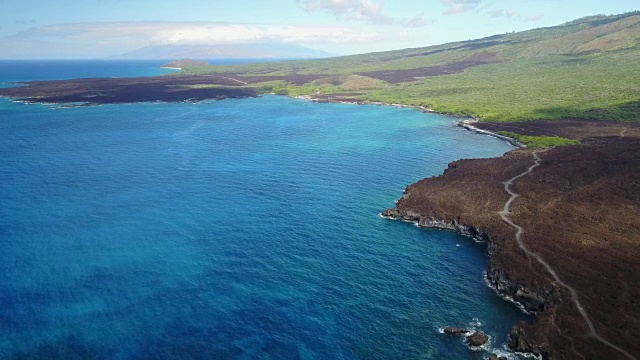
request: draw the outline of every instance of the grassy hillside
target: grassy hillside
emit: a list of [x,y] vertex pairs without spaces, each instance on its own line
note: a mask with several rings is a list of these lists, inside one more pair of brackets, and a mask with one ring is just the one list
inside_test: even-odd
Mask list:
[[429,47],[316,60],[222,66],[193,63],[183,66],[183,72],[189,74],[224,74],[257,87],[262,91],[293,95],[332,95],[365,100],[425,106],[440,112],[472,116],[483,120],[502,121],[520,121],[536,119],[580,118],[640,122],[640,11],[612,16],[595,16],[579,19],[559,26],[493,36],[488,38]]

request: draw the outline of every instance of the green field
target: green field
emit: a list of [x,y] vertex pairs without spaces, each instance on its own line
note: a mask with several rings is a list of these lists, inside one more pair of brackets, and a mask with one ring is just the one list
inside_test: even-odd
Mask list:
[[[262,92],[295,96],[336,94],[366,100],[428,107],[438,112],[469,116],[488,121],[523,121],[535,119],[551,119],[572,118],[640,122],[640,11],[620,15],[588,17],[555,27],[498,35],[487,38],[429,47],[316,60],[250,64],[231,66],[215,66],[200,62],[187,62],[180,64],[185,74],[211,74],[222,73],[246,80]],[[395,81],[393,77],[403,78],[403,72],[410,72],[416,69],[428,69],[431,74]],[[482,61],[448,73],[437,73],[440,69],[478,59]],[[296,85],[291,82],[298,75],[317,75],[315,80]],[[391,78],[387,78],[371,71],[384,71],[392,73]],[[251,81],[256,75],[261,77],[259,81]]]
[[578,144],[579,141],[556,136],[533,136],[523,135],[512,132],[502,131],[496,132],[500,135],[512,138],[518,142],[530,148],[547,148],[565,146]]

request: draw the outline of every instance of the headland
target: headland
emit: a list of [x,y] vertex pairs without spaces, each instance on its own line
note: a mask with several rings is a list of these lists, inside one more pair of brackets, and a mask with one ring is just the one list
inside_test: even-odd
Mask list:
[[[408,186],[394,208],[382,213],[386,217],[416,222],[419,226],[448,229],[487,241],[490,260],[486,274],[487,280],[501,294],[517,301],[526,310],[537,314],[534,324],[521,323],[514,326],[509,337],[509,345],[512,350],[537,354],[545,358],[577,359],[581,358],[634,359],[640,352],[635,332],[628,330],[640,328],[638,301],[640,288],[633,285],[640,270],[640,140],[640,125],[567,120],[564,126],[558,126],[556,122],[536,121],[511,125],[510,130],[568,136],[580,140],[581,144],[544,150],[520,149],[512,151],[499,158],[462,160],[451,163],[443,175],[423,180]],[[503,128],[504,124],[481,123],[473,125],[486,129]]]
[[125,78],[91,78],[64,80],[36,81],[18,83],[18,87],[0,88],[0,96],[8,97],[14,100],[30,103],[50,103],[54,104],[75,103],[89,105],[116,103],[127,103],[160,101],[171,102],[254,97],[258,95],[254,88],[244,87],[240,83],[222,76],[168,76]]

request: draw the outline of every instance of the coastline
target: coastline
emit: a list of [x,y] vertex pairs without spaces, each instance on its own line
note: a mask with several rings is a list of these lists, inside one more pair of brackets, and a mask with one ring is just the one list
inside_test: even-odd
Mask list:
[[[490,256],[489,264],[485,277],[498,294],[510,298],[517,302],[526,310],[537,314],[538,321],[557,321],[549,318],[551,308],[558,309],[561,299],[567,296],[537,269],[527,274],[513,274],[513,268],[507,264],[514,259],[524,263],[528,260],[508,245],[509,232],[505,232],[504,227],[487,218],[488,215],[495,215],[495,211],[488,208],[479,210],[472,204],[468,207],[475,210],[464,213],[448,207],[453,203],[465,201],[464,197],[473,196],[467,187],[468,182],[457,184],[445,181],[444,187],[451,187],[457,194],[445,189],[446,196],[438,203],[425,211],[421,210],[403,209],[394,214],[383,212],[382,216],[416,223],[419,227],[427,227],[454,231],[477,240],[487,241],[487,250]],[[499,199],[504,194],[501,181],[506,181],[510,176],[518,174],[526,163],[530,152],[514,140],[491,131],[477,127],[480,123],[474,119],[459,120],[457,125],[468,130],[502,139],[520,148],[509,152],[501,157],[482,160],[461,160],[451,163],[441,178],[447,180],[447,176],[465,166],[474,166],[496,162],[509,162],[507,171],[484,174],[482,186],[477,188],[477,192],[481,193],[484,187],[498,186],[498,191],[491,195]],[[541,330],[534,325],[524,324],[516,324],[511,332],[509,345],[514,351],[527,352],[548,358],[558,344],[551,346],[547,327]],[[434,110],[419,106],[339,98],[318,99],[312,96],[293,97],[316,102],[332,102],[362,105],[366,104],[402,108],[411,108],[425,112],[436,113]],[[574,323],[566,326],[574,334],[574,338],[581,336]],[[617,124],[616,131],[621,134],[627,133],[627,126]],[[232,94],[206,94],[200,90],[197,95],[226,97]],[[486,169],[482,166],[467,174],[483,174]],[[233,89],[228,78],[216,79]],[[255,95],[250,93],[233,93],[239,97],[247,97]],[[566,156],[566,151],[559,149],[554,154]],[[560,178],[567,177],[567,173],[560,172],[555,174]],[[415,184],[429,185],[423,180]],[[581,158],[582,161],[594,161],[589,158]],[[86,101],[88,92],[81,94]],[[398,201],[409,200],[409,196],[404,197]],[[194,76],[194,83],[202,81]],[[194,93],[188,93],[183,96],[193,96]],[[77,94],[69,94],[70,100]],[[600,132],[592,136],[603,136]],[[568,322],[576,321],[569,318]],[[621,126],[625,129],[618,131]],[[67,81],[68,85],[74,81]],[[572,347],[575,340],[571,340]],[[563,313],[565,317],[571,316]],[[544,222],[538,224],[544,226]]]
[[[460,117],[452,114],[438,112],[432,109],[422,106],[415,106],[397,103],[374,102],[374,101],[351,99],[332,98],[331,96],[325,96],[321,98],[308,95],[302,95],[300,96],[292,96],[292,98],[301,99],[314,102],[325,103],[338,103],[360,105],[370,105],[387,106],[399,108],[408,108],[418,110],[424,112],[433,113],[445,116]],[[488,130],[480,129],[474,125],[480,123],[480,121],[474,118],[465,118],[467,119],[457,121],[457,125],[470,131],[494,137],[506,141],[512,145],[519,148],[526,148],[526,145],[523,144],[512,138]]]
[[[370,280],[373,280],[384,287],[386,284],[390,284],[388,274],[386,271],[382,272],[375,278],[371,276],[371,269],[376,269],[375,265],[379,263],[379,259],[384,259],[390,265],[385,267],[391,270],[392,275],[397,268],[400,272],[405,273],[402,269],[408,269],[407,278],[411,281],[416,281],[417,286],[409,286],[403,285],[407,290],[409,296],[405,296],[395,290],[392,292],[387,296],[385,291],[380,292],[376,291],[374,295],[382,297],[384,301],[376,303],[373,303],[373,296],[358,296],[356,301],[360,302],[360,301],[368,306],[368,304],[382,304],[379,306],[375,305],[374,311],[377,309],[384,309],[388,308],[390,312],[383,310],[382,315],[386,317],[386,313],[392,315],[390,323],[391,323],[398,327],[389,331],[382,326],[380,329],[371,327],[371,321],[361,317],[361,314],[366,314],[366,311],[360,311],[359,308],[350,303],[341,302],[339,305],[343,307],[346,311],[340,311],[339,315],[343,314],[347,311],[353,314],[362,320],[361,328],[368,332],[365,333],[372,335],[367,337],[372,340],[367,343],[367,345],[374,344],[379,347],[383,351],[389,350],[390,354],[394,350],[395,346],[393,348],[384,345],[391,339],[391,336],[397,337],[398,341],[397,343],[399,348],[405,344],[410,344],[410,346],[404,347],[408,349],[416,349],[415,353],[420,354],[424,352],[425,346],[428,351],[432,349],[437,349],[444,339],[433,331],[438,327],[444,324],[447,318],[446,315],[442,315],[445,321],[438,320],[432,321],[427,325],[424,320],[429,320],[422,316],[415,316],[415,314],[422,314],[425,307],[420,305],[426,303],[422,301],[416,302],[418,295],[421,299],[423,298],[427,301],[431,298],[430,293],[421,289],[421,285],[425,283],[431,285],[432,283],[429,276],[431,267],[425,265],[425,271],[419,271],[420,276],[416,276],[414,271],[410,270],[413,268],[416,269],[414,265],[397,267],[401,259],[391,256],[386,256],[385,254],[390,254],[396,250],[400,251],[399,254],[406,252],[398,248],[398,241],[387,241],[391,238],[387,236],[379,238],[381,239],[380,243],[375,244],[375,249],[371,247],[372,243],[368,244],[367,241],[359,241],[354,242],[351,240],[345,243],[346,245],[353,244],[358,248],[364,249],[364,251],[358,251],[359,254],[363,254],[363,257],[371,259],[373,267],[368,266],[370,265],[364,266],[366,262],[357,262],[354,264],[361,264],[360,268],[365,276],[361,278],[368,285]],[[468,260],[459,264],[456,262],[461,268],[460,274],[464,276],[467,283],[463,288],[467,288],[474,294],[478,294],[480,297],[473,297],[477,299],[474,308],[470,308],[464,307],[464,303],[461,303],[460,311],[465,315],[459,318],[468,320],[474,317],[488,320],[495,316],[501,319],[500,323],[490,321],[481,328],[491,334],[498,334],[498,336],[492,337],[501,344],[503,340],[501,335],[507,331],[511,321],[504,321],[507,319],[520,318],[519,314],[510,308],[505,308],[500,301],[494,301],[493,293],[489,292],[479,280],[477,274],[480,274],[485,267],[486,260],[481,249],[479,249],[475,246],[469,247],[465,246],[464,241],[466,240],[455,237],[452,240],[463,243],[459,249],[452,246],[454,244],[442,244],[442,249],[448,253],[453,257],[459,256],[459,254],[464,254],[464,258]],[[425,119],[423,114],[410,110],[394,110],[394,109],[383,111],[385,108],[375,107],[366,107],[370,110],[366,110],[365,107],[356,107],[344,105],[342,106],[330,106],[329,104],[328,108],[332,109],[331,114],[338,115],[332,118],[338,120],[331,122],[337,125],[346,125],[345,129],[352,129],[351,124],[352,123],[339,121],[341,112],[344,113],[341,109],[350,112],[359,113],[365,111],[367,116],[361,117],[360,126],[365,126],[369,123],[367,119],[382,113],[383,114],[380,120],[380,124],[390,124],[397,125],[399,135],[405,134],[407,129],[404,124],[392,121],[388,116],[384,116],[384,112],[391,116],[399,114],[404,114],[411,122],[409,129],[414,129],[419,130],[423,128],[420,124],[424,123]],[[256,106],[261,104],[263,100],[278,106],[275,109],[278,113],[284,110],[284,105],[290,105],[295,109],[297,109],[298,115],[302,115],[298,112],[305,109],[313,109],[313,111],[320,109],[321,114],[326,112],[321,109],[323,105],[306,103],[301,101],[287,100],[287,98],[279,97],[264,97],[267,99],[259,100],[261,99],[242,101],[238,101],[238,106],[242,102],[249,103],[250,107],[254,109],[255,113],[252,119],[258,119],[257,123],[253,120],[249,121],[241,121],[245,124],[249,124],[253,129],[257,129],[254,125],[258,126],[258,130],[262,135],[262,131],[259,127],[264,125],[260,125],[260,116],[267,113],[267,109],[263,109],[262,106]],[[434,121],[438,122],[437,127],[444,130],[447,135],[451,134],[453,139],[461,140],[466,142],[465,138],[473,138],[473,143],[478,145],[470,148],[469,152],[474,153],[477,151],[472,149],[487,143],[492,143],[491,149],[496,146],[502,151],[489,150],[489,153],[498,154],[510,148],[500,141],[496,141],[482,136],[477,136],[466,134],[466,132],[451,126],[452,120],[445,118],[440,118],[434,117]],[[393,225],[379,219],[375,216],[377,211],[375,210],[376,206],[375,203],[377,202],[379,207],[381,203],[379,201],[380,199],[375,196],[371,199],[371,207],[367,211],[365,207],[364,209],[358,200],[358,202],[354,202],[350,199],[354,193],[349,186],[339,186],[343,189],[348,189],[345,193],[344,202],[348,204],[354,204],[351,208],[358,212],[362,211],[363,216],[362,219],[364,225],[372,220],[381,224]],[[221,137],[229,138],[229,132],[223,131],[217,131],[217,129],[209,127],[201,128],[202,122],[198,116],[194,119],[192,115],[186,123],[180,118],[179,120],[170,122],[180,131],[185,129],[190,132],[195,128],[195,132],[193,135],[195,140],[204,139],[210,139],[213,137],[207,136],[202,136],[202,130],[210,131],[211,133],[224,134]],[[187,110],[190,114],[196,109],[192,106],[182,106],[184,105],[172,106],[162,105],[156,106],[152,104],[147,104],[142,106],[141,113],[148,114],[152,114],[153,118],[157,118],[153,114],[158,113],[166,113],[169,109],[167,108],[175,108],[175,113],[180,114]],[[343,155],[343,151],[336,152],[336,157],[342,157],[345,162],[345,168],[351,169],[355,174],[354,178],[353,184],[357,184],[360,183],[360,185],[355,185],[360,187],[364,185],[364,194],[371,194],[370,184],[373,182],[363,181],[362,175],[365,174],[358,167],[354,167],[348,163],[351,163],[350,159],[344,159]],[[415,238],[415,234],[411,227],[410,227],[401,232],[407,235],[404,238],[415,243],[414,249],[429,256],[434,253],[431,248],[432,246]],[[449,344],[449,348],[441,350],[441,353],[446,356],[448,354],[454,358],[463,357],[469,352],[462,342],[445,340],[445,342]],[[397,179],[394,181],[394,168],[398,168],[394,159],[397,156],[389,156],[386,161],[390,164],[388,173],[392,177],[385,176],[389,181],[387,185],[382,185],[381,189],[389,188],[389,184],[396,184],[392,186],[397,189],[397,185],[402,185],[406,182],[402,181],[398,184]],[[207,102],[206,103],[195,107],[202,108],[207,108],[207,113],[203,116],[211,116],[212,107],[216,107],[219,106],[227,108],[232,113],[237,112],[238,109],[235,109],[234,101],[221,103]],[[345,246],[347,247],[342,247],[345,251],[346,256],[343,258],[346,265],[349,265],[348,270],[345,274],[347,275],[346,280],[352,279],[353,269],[354,260],[351,246]],[[390,303],[389,299],[400,299],[401,295],[405,304],[409,304],[410,307],[410,311],[398,312],[402,305],[396,306],[394,302]],[[372,236],[368,236],[366,230],[365,232],[355,229],[356,231],[343,232],[349,238],[353,239],[352,234],[360,233],[359,238],[361,235],[363,240],[373,240]],[[304,121],[309,121],[309,126],[304,126],[298,127],[302,130],[302,134],[306,134],[308,128],[316,126],[324,126],[312,118]],[[327,280],[321,273],[322,281],[318,283],[320,290],[325,290],[327,283],[331,290],[332,290],[330,295],[333,296],[334,292],[333,291],[334,287],[325,280]],[[269,314],[274,312],[278,313],[279,307],[269,307],[264,311],[264,307],[260,306],[257,310],[260,314]],[[122,112],[122,114],[129,113],[129,110],[136,110],[137,106],[118,106],[113,109],[118,111],[118,113]],[[403,313],[408,313],[413,318],[412,325],[410,333],[405,333],[402,329],[407,329],[408,323],[404,321],[410,320],[403,316]],[[385,234],[393,236],[399,230],[404,230],[402,229],[398,229],[394,226],[383,226],[385,229]],[[451,281],[445,272],[445,276],[438,276],[438,281],[441,281],[444,286],[445,290],[449,288],[450,281]],[[413,174],[420,173],[415,171],[405,171],[402,173],[407,182],[414,178]],[[344,229],[344,222],[334,216],[329,221],[341,227],[337,229]],[[312,334],[318,331],[322,332],[324,327],[324,323],[322,327],[314,323],[310,333]],[[326,141],[318,141],[320,142],[315,142],[320,150],[326,150]],[[419,264],[424,261],[425,256],[415,256],[416,261],[412,261],[411,264]],[[186,141],[188,143],[205,150],[209,147],[203,147],[198,146],[199,141]],[[445,164],[441,163],[433,167],[433,171],[441,171]],[[317,304],[320,303],[314,299],[314,295],[313,292],[309,294],[310,303]],[[371,179],[375,181],[379,178],[379,173],[374,172],[367,176],[371,176]],[[315,151],[313,154],[320,154],[321,158],[320,162],[326,162],[326,155],[322,155],[322,151],[320,152]],[[371,286],[364,286],[362,289],[364,294],[370,294]],[[319,207],[320,213],[319,211],[320,218],[327,217],[322,215],[323,213],[322,208],[326,208],[321,202]],[[339,259],[335,259],[333,255],[328,257],[326,257],[330,263],[335,263]],[[403,146],[394,148],[398,149],[397,154],[402,155],[407,150],[403,150]],[[408,166],[416,166],[416,168],[425,169],[417,163],[408,162]],[[368,255],[367,249],[375,251],[376,254],[380,254],[380,256],[376,255],[372,257]],[[180,144],[184,143],[184,137],[179,137],[174,140]],[[383,243],[387,243],[392,252],[386,251],[386,246],[380,247],[376,245],[383,245]],[[446,235],[446,233],[440,233],[440,237],[446,239],[452,239],[451,237]],[[111,113],[108,107],[98,111],[102,113]],[[302,304],[302,306],[307,306],[300,302],[299,297],[296,296],[293,300],[298,304]],[[312,234],[315,228],[320,228],[312,223],[306,222],[312,225],[310,228]],[[119,116],[118,119],[123,119],[123,123],[125,123],[125,128],[129,119]],[[333,186],[325,189],[330,190],[329,196],[335,193]],[[341,174],[346,174],[346,172],[339,171],[334,173],[341,177],[346,177]],[[184,169],[191,171],[187,165],[187,168],[181,167],[179,170],[181,175],[184,171]],[[418,142],[418,148],[412,145],[411,148],[414,148],[418,152],[422,146]],[[361,148],[356,149],[359,153],[362,149],[366,151],[369,148],[365,146]],[[320,173],[320,180],[324,180],[324,175],[327,171]],[[279,301],[278,306],[282,303],[281,297],[277,297],[274,301]],[[288,347],[282,350],[290,351],[296,347]],[[381,355],[376,355],[376,351],[370,351],[373,357],[379,356]],[[324,341],[325,337],[321,334],[319,334],[320,338],[319,341]],[[38,111],[39,106],[37,106],[27,110],[33,110]],[[346,144],[350,152],[353,149],[350,144]],[[389,197],[385,196],[386,200],[382,201],[385,203],[389,203]],[[376,157],[372,157],[373,164],[377,163]],[[269,182],[264,183],[267,187],[272,185],[270,180]],[[442,294],[442,291],[435,291],[434,295]],[[303,322],[307,312],[301,314],[302,318]],[[358,324],[355,322],[350,321],[345,325],[354,324]],[[168,136],[173,136],[176,132],[171,131]],[[305,220],[309,216],[302,216],[300,220]],[[471,266],[474,270],[470,272],[467,270]],[[300,178],[296,176],[292,178],[296,181]],[[176,307],[177,311],[181,311],[182,307]],[[248,335],[253,335],[253,331],[248,331]],[[319,349],[318,354],[322,354],[323,349]],[[243,245],[242,239],[240,239],[238,244]],[[287,297],[285,305],[290,304]],[[377,133],[374,127],[366,131],[372,130]],[[242,131],[237,133],[252,133],[250,132]],[[233,147],[224,147],[224,149],[233,149]],[[252,214],[248,213],[248,218],[251,219]],[[283,218],[285,225],[287,222],[287,218]],[[378,339],[384,339],[384,342],[380,343]],[[286,184],[291,182],[279,180]],[[296,215],[305,213],[297,211]],[[492,305],[490,307],[486,307],[487,303]],[[249,315],[253,315],[256,313],[252,311]],[[360,341],[354,342],[354,344],[360,344]],[[315,188],[315,184],[308,183]],[[370,209],[374,209],[374,213],[371,213]],[[177,322],[178,326],[182,324],[182,322]],[[452,352],[460,356],[451,355]],[[331,161],[330,164],[339,163]],[[210,183],[206,177],[203,179]],[[177,135],[185,135],[181,132]],[[380,282],[377,281],[376,278],[380,278]],[[352,292],[346,292],[348,296]],[[64,116],[64,114],[61,114],[57,117]],[[339,209],[345,210],[344,206]],[[411,340],[411,343],[406,342],[407,340]],[[351,298],[347,296],[347,297],[350,302]],[[186,139],[191,140],[191,136]],[[327,138],[319,137],[323,140]],[[305,202],[301,202],[303,207]],[[315,261],[312,256],[311,261]],[[235,271],[231,273],[235,276]],[[445,302],[441,304],[447,304],[446,299]],[[412,339],[407,339],[408,335]],[[375,346],[370,348],[375,350]],[[185,205],[189,206],[188,201]],[[225,215],[221,214],[222,219]],[[315,240],[312,236],[311,241]],[[329,130],[330,132],[334,132],[334,130]],[[285,329],[288,331],[285,323]],[[266,196],[270,195],[265,192]],[[279,213],[281,210],[276,209]],[[347,318],[345,315],[342,319]],[[364,137],[369,139],[372,137]],[[247,159],[251,160],[251,156]],[[298,187],[294,186],[294,190]],[[315,193],[311,195],[315,197]],[[373,219],[370,215],[374,215]],[[440,304],[439,300],[436,304]],[[250,304],[251,306],[255,306],[254,304]],[[258,173],[261,171],[258,168]],[[323,187],[321,183],[318,184]],[[419,329],[415,331],[412,329]],[[452,143],[455,144],[456,140]],[[353,287],[351,285],[352,290],[353,292]],[[441,289],[440,286],[437,290]],[[90,108],[89,111],[93,111]],[[280,124],[276,124],[277,127]],[[188,136],[191,133],[187,133]],[[338,141],[341,141],[338,137]],[[162,142],[165,139],[161,139]],[[392,198],[394,197],[392,192]],[[335,254],[332,251],[331,254]],[[227,122],[224,123],[226,126]],[[395,340],[393,343],[396,344]],[[296,342],[298,342],[296,337]]]
[[[517,303],[522,310],[535,314],[534,324],[519,323],[514,325],[509,335],[508,345],[511,351],[528,353],[547,359],[558,356],[570,359],[588,358],[635,359],[633,336],[617,330],[614,324],[626,318],[633,307],[632,299],[619,299],[615,290],[606,290],[617,282],[628,283],[640,267],[639,261],[614,247],[621,247],[631,254],[637,253],[637,238],[638,218],[631,215],[621,215],[620,201],[636,207],[640,204],[640,196],[628,196],[637,193],[629,178],[638,175],[628,171],[640,162],[639,155],[629,154],[630,148],[640,148],[640,127],[617,124],[608,124],[622,129],[619,136],[585,138],[583,144],[550,150],[542,155],[542,165],[531,174],[526,169],[531,166],[533,151],[522,148],[511,151],[498,158],[460,160],[452,162],[442,175],[421,180],[408,186],[394,208],[385,210],[380,216],[413,223],[419,227],[449,230],[476,240],[486,240],[489,259],[485,279],[501,298]],[[505,203],[511,203],[516,197],[520,198],[507,214],[524,227],[526,246],[541,254],[556,269],[549,271],[514,241],[515,230],[497,216]],[[611,249],[594,250],[593,246],[584,246],[585,234],[596,241],[602,236],[610,237]],[[582,306],[576,300],[575,290],[561,285],[565,282],[575,286],[598,331],[591,324],[587,329]],[[601,192],[614,190],[616,186],[626,187],[631,191],[616,195],[617,199],[602,198]],[[517,179],[518,194],[509,198],[505,188],[509,180]],[[595,221],[579,214],[608,211],[607,217]],[[556,200],[567,195],[588,200],[565,203]],[[622,275],[605,269],[618,268],[623,262],[630,270]],[[609,230],[601,235],[603,226],[613,227],[623,233],[617,236]],[[614,184],[603,189],[599,184],[602,180]],[[612,308],[629,310],[613,313],[602,309]],[[631,127],[636,137],[630,140],[627,134]],[[581,260],[576,263],[566,261],[567,256]],[[463,126],[473,132],[475,127],[466,122]],[[593,185],[585,189],[585,177]],[[603,171],[612,167],[619,168],[616,172]],[[558,283],[556,270],[564,282]],[[585,121],[582,130],[591,124]],[[573,230],[577,225],[582,231]],[[561,243],[552,240],[563,239]],[[576,224],[565,225],[568,221]]]
[[[304,95],[297,96],[289,96],[296,99],[300,99],[309,101],[321,103],[340,103],[344,104],[365,105],[370,105],[387,106],[399,108],[409,108],[431,113],[437,113],[435,110],[426,107],[420,106],[415,106],[397,103],[389,103],[355,99],[356,98],[343,98],[327,96],[320,98],[316,96]],[[445,115],[447,114],[438,113],[438,114]]]
[[[509,277],[508,272],[493,264],[492,260],[494,256],[496,246],[486,231],[478,228],[473,225],[460,223],[455,218],[454,220],[435,217],[425,217],[411,211],[404,212],[393,209],[388,209],[379,214],[385,219],[398,220],[413,224],[415,227],[451,231],[469,238],[474,241],[487,243],[487,253],[489,257],[488,267],[483,276],[487,285],[502,299],[513,304],[526,314],[537,316],[537,312],[544,311],[550,299],[551,291],[545,291],[544,296],[531,290]],[[550,359],[550,350],[545,348],[543,341],[531,341],[525,334],[526,323],[519,323],[514,325],[508,337],[508,348],[515,353],[528,354],[541,359]],[[401,108],[411,108],[421,111],[437,113],[433,110],[417,106],[361,100],[343,99],[327,97],[320,98],[311,96],[295,96],[295,98],[316,102],[333,103],[343,103],[359,105],[370,105],[389,106]],[[513,139],[488,130],[481,129],[475,126],[479,121],[475,119],[458,120],[457,125],[469,131],[494,137],[503,140],[520,149],[524,149],[527,147]],[[406,189],[401,200],[408,196]]]
[[[509,237],[492,236],[493,229],[489,226],[476,225],[476,221],[461,222],[461,214],[455,213],[440,217],[434,208],[429,216],[410,208],[399,210],[398,204],[412,195],[407,192],[410,188],[431,179],[425,179],[408,186],[395,208],[380,213],[381,217],[410,223],[418,227],[452,231],[478,242],[486,242],[489,263],[484,275],[485,282],[500,298],[513,304],[525,313],[536,316],[533,325],[522,322],[515,324],[509,334],[507,346],[514,354],[527,355],[542,359],[550,359],[558,354],[572,358],[584,358],[583,354],[576,350],[576,337],[581,336],[578,332],[572,339],[568,337],[554,324],[559,334],[553,335],[548,322],[563,321],[556,318],[558,312],[565,313],[559,318],[574,316],[566,313],[578,311],[589,325],[589,331],[583,336],[599,341],[598,345],[591,344],[593,353],[613,359],[637,359],[628,351],[599,335],[577,299],[575,290],[558,279],[555,271],[536,254],[536,260],[541,262],[546,268],[537,268],[534,273],[513,275],[510,266],[506,265],[516,253],[525,250],[526,258],[530,256],[530,252],[519,240],[520,229],[516,235],[520,248],[507,251],[500,249]],[[503,185],[512,197],[506,201],[505,207],[521,195],[510,193],[507,184],[529,173],[543,161],[525,145],[512,138],[498,134],[496,130],[507,127],[515,128],[510,130],[517,133],[530,133],[538,135],[566,136],[573,139],[590,141],[604,136],[624,138],[629,128],[628,124],[572,119],[561,121],[539,120],[517,125],[507,124],[484,123],[472,118],[457,121],[457,125],[467,130],[501,139],[518,148],[499,157],[486,160],[499,160],[524,154],[531,155],[538,160],[529,170],[515,175],[509,181],[494,177],[495,184]],[[388,106],[414,109],[425,112],[438,113],[432,109],[419,106],[330,97],[296,96],[301,99],[317,102]],[[460,160],[449,164],[449,168],[439,178],[446,177],[448,170],[456,167]],[[582,326],[575,324],[575,318],[568,331],[574,331]],[[552,338],[554,336],[569,341],[570,345]],[[640,136],[640,126],[631,126],[636,132]],[[565,149],[556,148],[556,152],[571,153]],[[563,299],[575,302],[575,304],[563,304]],[[495,214],[505,216],[504,210]],[[464,189],[457,189],[459,193],[465,193]],[[481,162],[473,159],[467,162]],[[447,199],[450,204],[455,200]]]
[[[449,220],[441,218],[425,218],[416,213],[409,212],[405,213],[397,212],[393,209],[388,209],[379,214],[382,218],[406,222],[420,228],[424,228],[451,231],[471,239],[476,242],[486,243],[489,260],[488,269],[482,274],[486,284],[495,292],[497,296],[515,306],[527,315],[535,315],[539,311],[544,309],[547,298],[542,299],[539,295],[523,286],[515,281],[511,280],[505,271],[495,267],[491,263],[491,258],[495,255],[492,250],[495,246],[492,242],[487,232],[472,225],[460,223],[456,220]],[[526,337],[518,335],[524,323],[514,324],[508,340],[508,346],[513,353],[517,354],[533,356],[540,359],[548,359],[548,351],[543,346],[530,343]],[[368,105],[389,106],[399,108],[410,108],[424,112],[435,113],[446,116],[450,116],[425,107],[400,104],[351,99],[321,98],[305,95],[301,96],[293,96],[293,98],[322,103],[339,103],[359,105]],[[526,146],[511,138],[486,130],[481,129],[475,126],[479,121],[475,119],[470,118],[457,121],[457,125],[469,131],[494,137],[503,140],[520,149],[525,149]],[[521,342],[528,343],[527,347],[517,346]]]
[[463,120],[458,122],[458,126],[462,127],[470,131],[498,138],[504,140],[508,142],[514,146],[520,148],[526,148],[526,145],[523,144],[512,138],[490,131],[481,129],[475,126],[473,126],[481,121],[473,119],[474,120]]
[[[420,228],[451,231],[477,242],[487,244],[487,254],[489,258],[488,268],[483,274],[485,284],[495,292],[496,296],[516,307],[525,314],[534,316],[545,309],[545,304],[550,300],[550,296],[543,297],[514,280],[510,279],[507,272],[495,266],[491,263],[494,253],[495,245],[486,231],[473,225],[460,223],[456,220],[449,220],[442,218],[425,218],[416,213],[409,212],[405,213],[398,212],[394,209],[387,209],[379,214],[380,217],[391,220],[399,220]],[[540,359],[549,359],[549,350],[545,348],[543,344],[537,344],[526,336],[523,330],[527,325],[524,321],[513,325],[512,329],[508,336],[507,346],[513,354]],[[424,112],[434,113],[445,116],[451,116],[451,114],[440,113],[426,107],[392,103],[365,101],[367,100],[350,100],[330,98],[321,99],[311,96],[305,95],[301,96],[293,96],[293,98],[322,103],[338,103],[358,105],[368,105],[389,106],[399,108],[409,108]],[[469,117],[468,119],[456,121],[456,125],[469,131],[494,137],[505,141],[519,149],[527,149],[526,145],[520,143],[514,139],[474,126],[480,121]]]

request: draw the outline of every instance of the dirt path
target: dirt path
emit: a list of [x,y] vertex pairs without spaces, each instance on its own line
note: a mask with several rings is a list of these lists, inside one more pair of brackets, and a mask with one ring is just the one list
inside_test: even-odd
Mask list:
[[625,137],[625,133],[627,132],[628,128],[625,127],[622,131],[621,129],[619,136],[620,134],[620,137]]
[[248,83],[234,78],[228,77],[227,77],[221,76],[226,79],[235,81],[244,85],[249,85]]
[[[635,356],[605,339],[598,334],[591,320],[579,300],[578,294],[574,288],[562,281],[551,266],[538,254],[532,251],[526,246],[522,240],[522,236],[524,229],[520,226],[516,224],[509,218],[510,212],[510,207],[513,201],[521,195],[511,190],[512,183],[519,178],[531,173],[534,169],[540,165],[542,160],[535,150],[532,154],[534,158],[534,164],[529,167],[526,171],[504,182],[504,189],[511,196],[504,205],[503,209],[499,213],[502,220],[511,226],[516,230],[516,240],[519,247],[528,255],[534,258],[545,267],[547,271],[551,274],[557,283],[569,291],[572,299],[589,328],[590,332],[586,335],[591,337],[623,354],[630,359],[634,360],[638,360]],[[621,131],[620,136],[623,137],[626,130]]]

